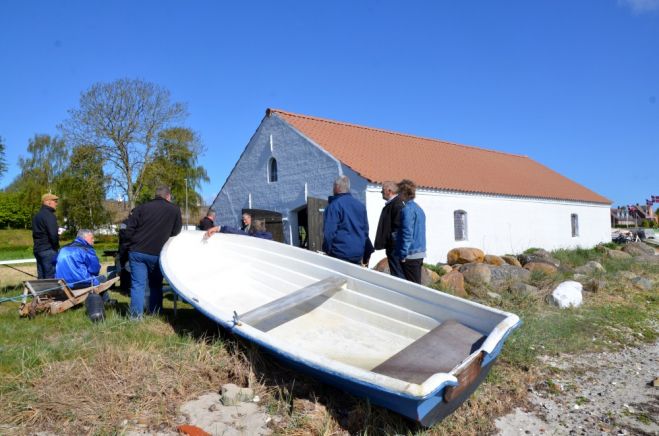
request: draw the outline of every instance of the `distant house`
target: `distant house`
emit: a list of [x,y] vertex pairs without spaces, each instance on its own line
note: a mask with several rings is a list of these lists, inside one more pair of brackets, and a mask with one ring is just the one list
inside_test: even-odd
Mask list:
[[[375,232],[383,202],[380,192],[382,181],[410,178],[418,184],[417,201],[427,214],[428,262],[446,261],[446,251],[459,246],[478,247],[492,254],[519,253],[530,247],[550,249],[593,246],[610,240],[610,201],[602,196],[527,157],[287,112],[268,108],[264,117],[214,201],[219,223],[238,225],[242,211],[250,210],[268,220],[268,226],[279,240],[314,250],[321,248],[322,213],[336,177],[344,174],[351,178],[353,195],[366,205],[372,238]],[[373,261],[384,256],[384,252],[374,254]]]

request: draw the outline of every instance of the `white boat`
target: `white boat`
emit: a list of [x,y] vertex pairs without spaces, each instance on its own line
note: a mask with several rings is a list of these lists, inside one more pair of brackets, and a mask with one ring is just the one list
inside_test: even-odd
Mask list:
[[429,426],[453,411],[472,393],[487,374],[507,337],[521,323],[517,316],[385,274],[292,246],[252,237],[218,233],[207,239],[202,231],[188,231],[169,239],[161,254],[161,269],[174,290],[197,309],[226,328],[274,353],[290,365],[320,379]]

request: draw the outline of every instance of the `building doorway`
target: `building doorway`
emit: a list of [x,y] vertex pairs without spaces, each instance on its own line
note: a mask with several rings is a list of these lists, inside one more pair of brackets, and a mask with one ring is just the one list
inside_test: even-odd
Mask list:
[[258,209],[242,209],[242,213],[248,213],[252,216],[252,220],[256,220],[259,219],[265,222],[266,231],[270,232],[273,236],[273,240],[280,242],[284,242],[284,238],[282,214],[278,212]]

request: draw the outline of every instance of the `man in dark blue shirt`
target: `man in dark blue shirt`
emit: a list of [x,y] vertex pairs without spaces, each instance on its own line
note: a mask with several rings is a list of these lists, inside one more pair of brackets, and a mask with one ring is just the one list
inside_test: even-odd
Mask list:
[[32,219],[33,252],[37,262],[38,279],[54,278],[55,270],[54,263],[59,247],[59,241],[58,226],[55,212],[58,202],[58,197],[53,194],[49,193],[42,196],[42,205],[38,213]]
[[333,195],[328,198],[329,203],[324,212],[323,235],[323,251],[330,256],[357,264],[367,264],[373,251],[373,246],[368,235],[369,230],[366,207],[350,194],[350,179],[346,176],[339,176],[333,184]]

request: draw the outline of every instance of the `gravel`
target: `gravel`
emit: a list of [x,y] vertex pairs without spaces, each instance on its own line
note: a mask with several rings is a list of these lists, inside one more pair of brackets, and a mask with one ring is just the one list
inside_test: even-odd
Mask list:
[[500,436],[525,435],[659,435],[659,387],[653,386],[659,374],[659,342],[639,348],[626,348],[620,351],[541,358],[548,367],[544,383],[529,388],[530,406],[527,411],[519,408],[495,421]]

